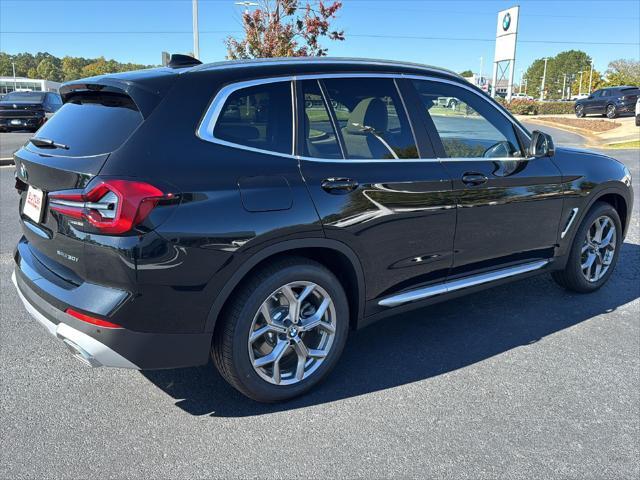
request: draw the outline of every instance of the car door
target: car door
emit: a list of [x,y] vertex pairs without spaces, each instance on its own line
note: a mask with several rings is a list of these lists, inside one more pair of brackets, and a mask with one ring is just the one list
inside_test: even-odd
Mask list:
[[606,98],[609,92],[605,89],[601,89],[596,91],[587,98],[587,106],[585,110],[586,113],[604,113]]
[[[445,278],[452,263],[453,239],[455,224],[455,203],[451,195],[452,183],[442,164],[434,159],[433,150],[425,135],[416,138],[400,92],[401,82],[392,77],[355,76],[340,78],[307,78],[297,80],[298,102],[298,150],[301,170],[322,222],[326,236],[344,243],[353,249],[361,261],[366,279],[366,299],[370,301],[383,295],[417,285],[438,282]],[[378,307],[371,301],[369,309]]]
[[[525,157],[525,136],[505,113],[475,89],[452,82],[416,79],[412,82],[418,93],[427,124],[430,128],[435,149],[453,180],[453,187],[457,203],[457,225],[454,243],[454,261],[451,276],[470,274],[511,264],[551,258],[556,244],[563,201],[562,193],[561,174],[550,157],[530,159]],[[457,108],[453,110],[438,107],[439,97],[452,97],[457,99]]]

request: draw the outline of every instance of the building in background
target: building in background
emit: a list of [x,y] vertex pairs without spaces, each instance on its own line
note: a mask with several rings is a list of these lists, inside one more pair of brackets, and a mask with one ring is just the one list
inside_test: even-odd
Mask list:
[[4,76],[0,76],[0,94],[5,94],[14,91],[33,91],[58,92],[61,83],[42,79],[34,79],[22,77]]

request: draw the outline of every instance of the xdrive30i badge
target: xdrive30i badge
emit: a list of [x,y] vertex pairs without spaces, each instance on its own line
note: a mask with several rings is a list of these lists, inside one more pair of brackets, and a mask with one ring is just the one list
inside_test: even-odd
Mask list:
[[78,262],[79,258],[71,255],[59,250],[56,251],[57,255],[61,256],[66,259],[74,262]]

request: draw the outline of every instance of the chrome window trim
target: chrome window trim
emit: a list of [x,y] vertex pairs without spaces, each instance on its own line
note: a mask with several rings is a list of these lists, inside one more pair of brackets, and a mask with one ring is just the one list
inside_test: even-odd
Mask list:
[[[466,89],[487,101],[484,94],[460,82],[426,75],[395,73],[357,73],[348,73],[307,74],[267,77],[230,83],[221,88],[210,102],[196,130],[196,136],[204,141],[230,147],[258,153],[300,160],[327,163],[335,163],[406,162],[449,162],[472,161],[530,161],[536,157],[499,157],[495,158],[473,157],[443,157],[408,159],[325,159],[295,155],[295,133],[297,129],[297,114],[295,106],[295,100],[296,94],[294,82],[298,80],[318,80],[330,78],[383,78],[421,80],[446,83]],[[279,82],[291,82],[291,93],[293,130],[292,135],[292,153],[288,154],[246,146],[216,138],[213,134],[216,123],[224,105],[231,94],[238,90],[264,84],[277,83]],[[523,128],[502,109],[492,105],[496,109],[513,125],[519,129],[526,138],[531,139],[527,131]]]

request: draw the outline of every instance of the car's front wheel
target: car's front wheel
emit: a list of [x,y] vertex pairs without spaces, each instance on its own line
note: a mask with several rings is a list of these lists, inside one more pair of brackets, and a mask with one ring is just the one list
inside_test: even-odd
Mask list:
[[622,227],[618,213],[610,204],[603,202],[597,202],[588,213],[583,220],[575,234],[568,260],[564,270],[553,272],[553,277],[557,283],[569,290],[581,293],[587,293],[595,291],[605,284],[614,270],[618,257],[622,240]]
[[581,118],[585,116],[584,107],[584,106],[579,104],[575,106],[575,111],[576,117]]
[[343,350],[348,333],[349,311],[346,295],[338,279],[328,270],[317,262],[303,258],[290,258],[278,261],[256,272],[242,284],[220,319],[214,335],[212,356],[219,371],[230,384],[246,396],[261,402],[274,402],[286,400],[306,392],[318,383],[332,370]]

